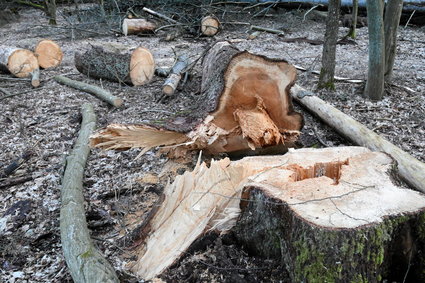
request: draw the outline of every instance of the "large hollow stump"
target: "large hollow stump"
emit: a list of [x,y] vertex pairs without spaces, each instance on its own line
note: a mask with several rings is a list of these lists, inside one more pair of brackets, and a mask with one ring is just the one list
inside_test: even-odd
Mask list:
[[251,253],[280,260],[289,272],[291,282],[380,282],[384,279],[394,282],[425,282],[425,259],[425,195],[418,192],[397,187],[392,178],[394,163],[390,157],[382,153],[371,152],[363,148],[335,148],[319,150],[304,149],[288,154],[287,165],[270,169],[255,177],[244,188],[241,205],[242,211],[234,231],[237,237]]
[[77,52],[75,54],[75,65],[78,71],[90,77],[98,79],[105,79],[116,82],[135,85],[142,85],[148,83],[153,77],[155,68],[155,64],[153,56],[149,50],[143,47],[139,47],[133,50],[125,46],[114,44],[106,44],[102,45],[94,45],[83,53]]
[[5,72],[9,72],[13,75],[17,77],[27,77],[31,75],[35,71],[39,69],[39,65],[36,57],[32,51],[25,49],[18,48],[14,47],[4,46],[0,46],[0,70]]
[[294,83],[296,76],[296,71],[294,67],[283,60],[272,59],[238,50],[227,42],[219,42],[213,46],[203,60],[202,83],[200,97],[193,102],[192,108],[197,110],[184,112],[158,126],[154,123],[147,125],[123,125],[115,124],[111,125],[92,137],[92,145],[104,148],[118,149],[140,147],[147,150],[155,146],[175,144],[174,151],[182,154],[189,149],[207,149],[210,153],[231,152],[242,150],[251,150],[271,146],[282,145],[286,147],[296,140],[303,123],[301,115],[293,111],[289,90]]

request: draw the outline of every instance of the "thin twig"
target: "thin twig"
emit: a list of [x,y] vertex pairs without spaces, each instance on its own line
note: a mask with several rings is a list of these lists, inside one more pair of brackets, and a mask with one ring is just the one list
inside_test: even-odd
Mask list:
[[410,21],[415,13],[416,11],[415,9],[410,16],[408,20],[405,25],[405,28],[407,28],[407,27],[410,22]]

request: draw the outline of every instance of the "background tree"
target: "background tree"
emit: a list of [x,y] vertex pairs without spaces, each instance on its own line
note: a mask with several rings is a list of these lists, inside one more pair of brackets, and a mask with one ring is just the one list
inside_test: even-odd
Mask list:
[[403,0],[389,0],[386,7],[385,12],[384,24],[385,40],[385,81],[388,82],[391,80],[394,63],[396,50],[397,40],[397,32],[400,19],[402,11]]
[[56,0],[45,0],[44,2],[45,12],[46,14],[49,18],[49,24],[54,25],[56,25]]
[[340,0],[329,0],[328,9],[328,14],[326,22],[325,42],[324,42],[322,54],[322,66],[319,78],[319,82],[318,87],[320,88],[335,89],[334,83],[335,65],[336,47],[338,32],[339,25],[340,5]]
[[358,0],[353,0],[352,3],[352,24],[349,31],[347,35],[348,36],[354,39],[355,39],[356,35],[356,30],[358,14]]

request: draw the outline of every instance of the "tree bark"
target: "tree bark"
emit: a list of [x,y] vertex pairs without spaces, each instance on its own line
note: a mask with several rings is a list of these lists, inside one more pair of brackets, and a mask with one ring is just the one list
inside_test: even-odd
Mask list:
[[75,65],[78,71],[90,77],[99,79],[100,78],[125,84],[142,85],[148,83],[153,78],[155,67],[154,59],[150,51],[144,48],[140,47],[131,52],[127,46],[106,44],[101,46],[93,46],[84,53],[75,52]]
[[353,0],[352,15],[352,24],[349,31],[348,36],[354,39],[356,38],[356,29],[357,25],[358,11],[358,0]]
[[372,131],[366,127],[319,98],[312,93],[304,89],[297,85],[292,88],[292,93],[293,98],[319,117],[345,137],[357,144],[368,148],[375,151],[382,151],[392,156],[397,162],[398,173],[406,183],[425,194],[425,164],[421,162],[407,153]]
[[26,77],[30,76],[33,71],[39,68],[39,65],[36,57],[33,52],[29,50],[6,46],[0,46],[0,68],[2,71],[9,72],[13,75],[17,77]]
[[123,101],[122,99],[113,95],[108,91],[99,87],[85,83],[77,81],[61,76],[56,76],[55,75],[54,80],[60,83],[74,88],[79,90],[93,94],[100,99],[108,103],[113,106],[118,107],[122,105]]
[[293,111],[292,103],[289,94],[289,90],[295,80],[296,74],[295,68],[282,60],[276,60],[238,50],[227,42],[219,42],[213,46],[203,60],[203,73],[200,96],[191,107],[197,111],[188,111],[160,125],[153,123],[145,125],[111,125],[92,137],[92,145],[104,148],[121,148],[144,147],[144,151],[155,146],[175,144],[176,151],[182,150],[181,154],[188,150],[197,149],[204,149],[213,154],[243,150],[252,150],[265,147],[280,145],[286,147],[296,140],[303,123],[301,115]]
[[397,32],[400,20],[403,4],[403,0],[390,0],[387,4],[385,12],[384,24],[385,38],[385,81],[390,82],[392,76],[397,44]]
[[292,167],[298,171],[294,182],[278,182],[289,174],[284,170],[274,167],[270,170],[251,178],[251,182],[245,185],[240,206],[242,210],[233,233],[250,253],[279,260],[289,273],[291,282],[380,282],[384,281],[395,282],[423,282],[425,263],[422,258],[425,248],[425,238],[423,232],[425,225],[425,194],[397,187],[390,178],[393,162],[386,154],[352,149],[349,153],[343,147],[337,154],[338,148],[328,148],[320,150],[304,149],[290,153],[295,159],[301,159],[303,152],[307,156]]
[[340,0],[330,0],[329,3],[328,14],[326,22],[325,42],[323,46],[322,61],[322,66],[319,78],[319,82],[318,87],[320,88],[335,89],[334,81],[335,67],[335,63],[336,49],[338,33],[339,24],[340,8]]
[[119,282],[117,277],[113,268],[94,246],[90,238],[90,234],[87,225],[84,207],[84,197],[82,192],[83,184],[84,167],[90,150],[88,145],[89,137],[95,127],[96,119],[93,108],[90,104],[83,104],[82,109],[83,120],[79,135],[74,147],[67,159],[67,164],[62,182],[61,197],[60,226],[62,247],[66,261],[72,277],[75,282],[87,283],[98,282]]
[[44,1],[45,11],[46,14],[49,18],[49,24],[52,25],[56,25],[56,0],[46,0]]
[[383,0],[377,0],[375,1],[367,1],[367,16],[368,20],[369,42],[368,77],[365,90],[365,96],[374,101],[381,100],[384,94],[384,83],[385,61],[385,43],[383,23]]

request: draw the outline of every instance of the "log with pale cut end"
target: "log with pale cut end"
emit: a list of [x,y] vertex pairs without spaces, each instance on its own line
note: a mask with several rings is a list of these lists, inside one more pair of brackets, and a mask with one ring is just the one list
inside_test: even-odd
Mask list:
[[122,29],[123,33],[125,36],[133,34],[147,33],[151,33],[155,31],[157,25],[144,19],[125,19],[123,20]]
[[[112,144],[116,149],[123,148],[136,147],[143,144],[150,148],[164,144],[159,137],[155,140],[158,144],[143,141],[146,137],[145,127],[151,131],[152,126],[165,132],[175,132],[187,136],[184,143],[174,144],[174,150],[184,154],[185,150],[200,149],[205,149],[213,154],[225,152],[243,151],[273,146],[281,146],[288,147],[296,140],[303,123],[301,114],[293,111],[289,90],[294,83],[296,76],[296,69],[285,61],[252,54],[246,51],[240,51],[227,42],[219,42],[213,46],[203,60],[203,72],[201,90],[198,99],[194,100],[191,107],[197,111],[185,111],[174,118],[159,125],[154,123],[127,128],[135,131],[118,131],[119,134],[103,136],[101,145],[94,140],[92,145],[105,148]],[[113,131],[122,126],[114,125],[107,128]],[[157,138],[162,134],[158,131]],[[163,140],[169,139],[165,135]]]
[[187,67],[188,65],[188,58],[186,55],[182,55],[180,56],[179,56],[176,62],[172,68],[168,77],[166,80],[163,85],[163,93],[167,95],[173,95],[181,79],[183,73]]
[[216,17],[210,16],[205,16],[201,21],[201,30],[202,34],[208,36],[212,36],[218,33],[220,27],[220,23],[218,19]]
[[145,48],[139,47],[132,51],[130,47],[116,44],[104,44],[102,45],[92,45],[91,48],[83,53],[79,52],[75,53],[75,65],[78,71],[90,77],[98,79],[105,79],[116,82],[135,85],[142,85],[148,83],[153,77],[155,68],[155,64],[153,56],[149,50]]
[[132,271],[142,278],[148,280],[160,274],[179,259],[196,239],[208,231],[226,232],[231,230],[241,242],[253,253],[281,260],[284,267],[288,268],[291,282],[341,282],[352,282],[359,278],[368,282],[375,282],[379,275],[384,279],[406,267],[409,256],[414,264],[412,275],[420,271],[425,265],[418,256],[425,251],[425,238],[420,232],[425,222],[425,195],[395,185],[391,175],[395,163],[387,154],[373,152],[363,147],[343,147],[336,148],[294,150],[284,155],[247,157],[233,163],[227,159],[212,162],[209,168],[204,164],[198,164],[193,172],[187,172],[165,188],[163,201],[141,229],[137,260],[132,267]]
[[37,57],[40,67],[45,69],[57,67],[62,61],[63,57],[63,53],[59,45],[55,42],[51,40],[41,40],[36,46],[34,50],[34,52]]
[[0,46],[0,68],[1,70],[9,72],[13,75],[17,77],[26,77],[30,76],[33,71],[39,68],[39,65],[36,57],[32,51],[25,49],[18,48],[6,46]]

